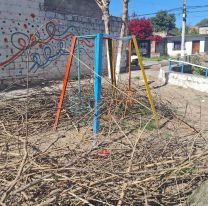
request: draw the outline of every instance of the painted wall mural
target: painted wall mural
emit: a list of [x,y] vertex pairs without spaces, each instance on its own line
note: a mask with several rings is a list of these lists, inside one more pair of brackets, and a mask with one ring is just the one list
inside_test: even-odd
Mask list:
[[[29,65],[30,74],[39,77],[44,73],[44,79],[46,78],[51,79],[62,78],[64,74],[70,47],[72,39],[74,35],[82,35],[99,33],[105,30],[104,28],[102,20],[93,18],[75,15],[56,13],[56,11],[46,11],[39,6],[43,4],[44,0],[36,0],[32,1],[28,0],[18,0],[18,4],[16,0],[8,0],[6,1],[0,1],[0,49],[0,85],[10,79],[23,78],[27,76],[27,69]],[[80,42],[81,59],[93,69],[94,61],[94,41],[90,40],[84,40]],[[112,31],[115,36],[120,30],[120,20],[115,17],[112,21]]]
[[[8,65],[18,58],[24,53],[29,52],[30,57],[30,61],[33,62],[30,68],[32,70],[37,71],[38,68],[43,68],[47,66],[52,62],[58,59],[60,56],[69,54],[68,50],[70,47],[71,40],[74,35],[79,35],[80,32],[78,30],[75,26],[70,26],[66,27],[62,25],[55,21],[49,21],[39,29],[33,33],[28,34],[24,32],[16,31],[11,34],[10,41],[12,46],[11,50],[16,52],[12,54],[13,55],[0,62],[0,67],[4,67]],[[85,45],[80,49],[84,52],[89,56],[87,52],[84,47],[93,48],[95,45],[86,40],[82,40],[80,43]],[[34,47],[39,48],[37,52],[33,51]],[[4,41],[8,44],[8,39],[5,37]],[[26,24],[23,25],[26,27]],[[71,31],[75,31],[72,33]]]

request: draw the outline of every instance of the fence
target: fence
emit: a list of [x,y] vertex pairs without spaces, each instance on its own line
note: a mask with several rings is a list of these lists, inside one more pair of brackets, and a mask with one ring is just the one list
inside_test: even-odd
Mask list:
[[181,73],[185,73],[184,72],[185,65],[188,65],[193,66],[199,68],[201,68],[205,70],[205,76],[208,77],[208,68],[204,66],[199,65],[188,62],[183,61],[179,60],[169,59],[169,65],[168,63],[169,69],[170,72],[172,69],[173,63],[177,63],[178,64],[181,66]]

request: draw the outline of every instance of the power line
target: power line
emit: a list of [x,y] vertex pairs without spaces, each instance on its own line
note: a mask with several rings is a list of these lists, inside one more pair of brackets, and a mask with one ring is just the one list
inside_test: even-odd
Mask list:
[[193,13],[206,12],[208,12],[208,10],[199,10],[195,11],[187,11],[189,14],[190,12]]
[[208,7],[208,5],[201,5],[197,6],[187,6],[187,8],[193,9],[197,8],[201,8]]
[[[148,16],[154,15],[158,13],[159,12],[152,12],[154,13],[149,13],[137,15],[133,15],[130,17],[135,17]],[[174,11],[179,11],[183,8],[181,7],[177,8],[176,8],[168,10],[161,10],[167,12],[169,12],[167,13]]]
[[[204,8],[208,7],[207,3],[206,5],[199,5],[191,6],[187,6],[187,12],[191,13],[189,12],[196,13],[201,11],[190,11],[192,10],[200,8]],[[183,13],[183,11],[182,13],[183,7],[176,7],[178,8],[174,8],[167,10],[162,10],[160,11],[164,11],[168,13],[173,12],[173,14],[177,14],[179,15]],[[135,15],[135,14],[130,16],[130,18],[140,17],[149,16],[155,15],[159,12],[158,11],[156,12],[148,13]],[[206,9],[205,11],[207,11]]]

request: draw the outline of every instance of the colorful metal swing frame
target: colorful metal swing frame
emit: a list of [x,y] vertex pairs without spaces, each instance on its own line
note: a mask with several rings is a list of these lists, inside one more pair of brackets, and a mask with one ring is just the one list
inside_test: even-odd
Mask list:
[[[98,135],[100,128],[100,118],[99,120],[100,112],[101,88],[102,64],[103,40],[106,39],[111,40],[107,42],[109,47],[110,60],[111,74],[112,88],[116,88],[115,66],[114,49],[114,41],[116,40],[129,41],[129,90],[131,90],[131,72],[132,68],[131,65],[132,45],[134,45],[138,59],[139,64],[144,82],[149,102],[155,119],[157,128],[161,127],[159,124],[159,120],[154,104],[153,99],[151,94],[143,64],[142,59],[137,42],[136,36],[130,36],[122,38],[115,36],[104,34],[95,34],[97,35],[74,36],[72,42],[69,56],[64,79],[62,89],[58,106],[55,119],[54,128],[57,129],[58,124],[61,110],[67,86],[71,68],[72,63],[75,49],[77,44],[79,51],[79,39],[95,39],[95,58],[94,81],[94,110],[93,131],[94,135]],[[80,60],[79,62],[80,55],[78,50],[78,74],[80,78]],[[80,91],[80,79],[78,79],[79,93]]]

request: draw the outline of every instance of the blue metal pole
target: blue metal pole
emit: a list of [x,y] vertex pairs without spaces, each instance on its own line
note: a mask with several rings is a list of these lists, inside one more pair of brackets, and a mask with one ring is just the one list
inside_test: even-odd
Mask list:
[[207,67],[205,74],[206,78],[208,75],[208,69]]
[[172,69],[171,61],[169,59],[169,65],[168,63],[169,69],[170,72]]
[[184,73],[184,63],[182,63],[181,68],[181,73]]
[[95,62],[94,81],[94,114],[93,129],[94,139],[93,146],[95,146],[97,142],[96,135],[98,134],[100,127],[100,121],[99,117],[100,113],[100,109],[101,91],[101,84],[102,66],[102,57],[103,39],[103,34],[97,34],[96,40],[95,53]]

